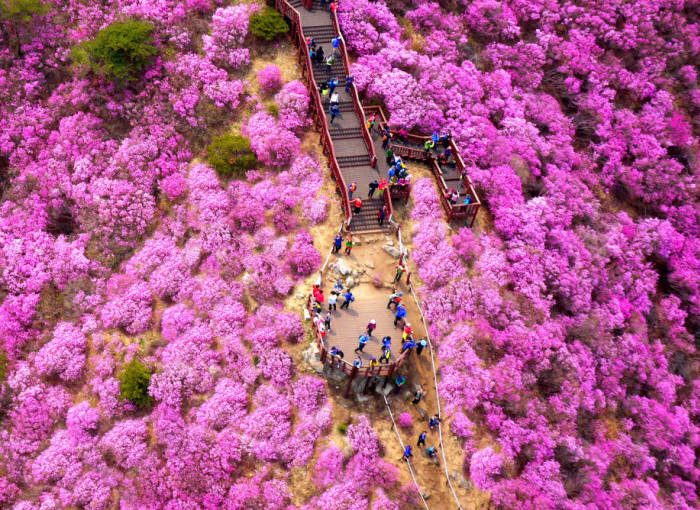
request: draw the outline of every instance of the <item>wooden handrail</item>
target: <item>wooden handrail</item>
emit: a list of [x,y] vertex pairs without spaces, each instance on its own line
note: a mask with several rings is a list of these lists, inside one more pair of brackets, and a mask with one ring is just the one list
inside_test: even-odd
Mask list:
[[[361,120],[361,132],[369,153],[370,159],[370,166],[375,169],[377,162],[377,157],[373,141],[366,125],[366,118],[364,110],[360,100],[358,91],[354,82],[351,86],[351,95],[355,112]],[[336,11],[336,13],[331,14],[335,33],[340,39],[339,49],[346,71],[350,74],[350,63],[345,42],[341,31]]]

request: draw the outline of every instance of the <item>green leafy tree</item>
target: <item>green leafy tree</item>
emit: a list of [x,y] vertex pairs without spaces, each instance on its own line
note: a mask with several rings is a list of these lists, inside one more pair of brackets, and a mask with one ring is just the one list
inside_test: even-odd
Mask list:
[[152,24],[145,21],[133,19],[126,19],[113,23],[99,31],[93,40],[87,41],[73,48],[73,59],[78,64],[85,65],[93,72],[100,75],[109,80],[123,83],[140,79],[144,68],[158,52],[152,36],[154,28]]
[[140,407],[144,407],[150,404],[152,400],[148,393],[148,389],[151,378],[151,374],[148,368],[140,361],[134,359],[124,367],[118,376],[120,383],[120,390],[121,398],[128,400]]
[[239,135],[233,135],[229,134],[215,138],[207,148],[208,162],[217,172],[220,176],[242,175],[248,170],[255,167],[257,163],[257,158],[250,148],[250,141]]
[[6,39],[14,41],[15,53],[21,57],[21,42],[19,28],[22,24],[26,25],[32,21],[35,16],[42,16],[48,13],[52,5],[49,1],[35,0],[0,0],[0,26]]
[[251,16],[249,24],[250,31],[256,36],[267,41],[271,41],[285,34],[289,31],[289,26],[280,13],[275,9],[271,7],[266,7]]

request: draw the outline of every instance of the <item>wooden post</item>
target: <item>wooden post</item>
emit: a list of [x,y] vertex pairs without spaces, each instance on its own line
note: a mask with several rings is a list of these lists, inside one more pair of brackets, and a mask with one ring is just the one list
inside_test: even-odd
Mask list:
[[411,285],[411,280],[412,274],[411,272],[407,272],[407,276],[406,283],[409,288]]
[[351,385],[358,372],[358,368],[357,367],[353,365],[353,367],[349,376],[349,379],[344,393],[344,397],[347,398],[349,394],[351,387]]
[[395,368],[395,364],[391,364],[389,370],[389,372],[386,377],[385,382],[383,387],[384,387],[385,389],[389,382],[391,377],[393,374]]

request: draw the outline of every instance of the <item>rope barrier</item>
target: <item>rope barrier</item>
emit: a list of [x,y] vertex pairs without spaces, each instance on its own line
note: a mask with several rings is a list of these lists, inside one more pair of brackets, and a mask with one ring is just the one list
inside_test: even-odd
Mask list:
[[[405,451],[405,446],[402,440],[392,413],[391,408],[387,400],[386,395],[382,394],[390,416],[393,426],[395,432],[400,444],[402,451]],[[424,497],[416,478],[409,459],[406,457],[406,462],[407,464],[414,483],[421,499],[426,509],[429,510],[429,507]]]
[[[433,372],[438,414],[441,418],[441,412],[440,399],[438,390],[437,373],[433,353],[433,346],[431,341],[427,323],[424,316],[423,311],[417,296],[414,290],[413,285],[409,285],[410,290],[422,319],[427,339],[429,345],[431,362]],[[443,459],[443,464],[448,485],[458,507],[461,510],[463,510],[451,481],[447,464],[443,440],[441,423],[438,421],[438,427],[440,446]]]

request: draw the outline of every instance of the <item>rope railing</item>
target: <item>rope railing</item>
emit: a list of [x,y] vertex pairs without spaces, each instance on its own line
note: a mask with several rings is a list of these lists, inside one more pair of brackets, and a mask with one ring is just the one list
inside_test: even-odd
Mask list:
[[[425,508],[429,510],[429,507],[424,497],[420,487],[418,483],[410,461],[407,457],[406,462],[408,466],[412,479]],[[393,426],[396,435],[399,441],[401,448],[402,452],[405,451],[405,446],[399,432],[391,410],[391,408],[385,395],[383,395],[384,401],[388,410]]]
[[[427,323],[421,306],[412,284],[409,284],[409,288],[413,297],[421,317],[424,327],[429,347],[434,383],[438,414],[438,417],[442,417],[437,377],[437,372],[433,352],[433,346],[431,341]],[[440,447],[446,479],[451,492],[459,509],[462,510],[462,508],[450,478],[446,459],[443,439],[441,422],[438,422],[438,427]]]

